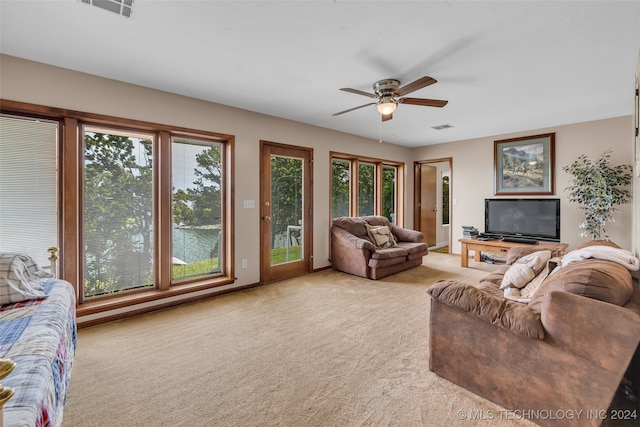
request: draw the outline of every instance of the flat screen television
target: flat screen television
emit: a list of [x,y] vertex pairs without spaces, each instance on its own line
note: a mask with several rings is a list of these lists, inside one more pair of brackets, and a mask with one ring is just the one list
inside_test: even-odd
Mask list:
[[485,234],[494,237],[526,239],[549,241],[560,241],[560,199],[544,198],[532,198],[526,199],[485,199]]

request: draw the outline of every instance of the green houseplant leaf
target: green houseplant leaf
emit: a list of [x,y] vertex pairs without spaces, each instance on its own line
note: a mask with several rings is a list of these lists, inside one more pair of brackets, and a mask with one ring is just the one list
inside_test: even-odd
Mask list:
[[605,224],[614,221],[613,214],[618,211],[617,205],[628,203],[631,199],[631,192],[625,188],[631,183],[631,165],[610,166],[611,152],[610,150],[602,154],[595,162],[583,155],[571,164],[562,168],[564,172],[568,173],[573,177],[569,185],[565,190],[568,194],[568,200],[580,204],[579,209],[585,211],[585,220],[578,226],[583,230],[579,233],[581,237],[591,236],[595,241],[602,238],[609,240]]

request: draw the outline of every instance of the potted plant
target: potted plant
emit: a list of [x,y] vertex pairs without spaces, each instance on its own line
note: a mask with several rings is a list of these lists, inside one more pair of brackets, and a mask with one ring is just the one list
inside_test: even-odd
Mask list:
[[562,167],[563,171],[572,175],[571,185],[564,190],[569,193],[568,200],[580,204],[580,209],[585,211],[585,220],[578,226],[584,230],[580,232],[580,237],[592,236],[593,240],[610,240],[604,224],[614,221],[613,214],[619,210],[615,206],[631,202],[631,192],[624,188],[630,184],[632,179],[631,170],[631,165],[610,166],[611,152],[610,150],[602,154],[600,158],[594,162],[582,155],[570,165]]

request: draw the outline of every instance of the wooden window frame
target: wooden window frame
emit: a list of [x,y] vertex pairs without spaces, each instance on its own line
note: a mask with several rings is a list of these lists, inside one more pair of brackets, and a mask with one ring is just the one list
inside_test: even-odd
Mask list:
[[[382,215],[382,193],[383,185],[382,181],[383,173],[383,167],[387,166],[396,168],[396,193],[395,197],[396,209],[396,224],[402,227],[404,224],[404,173],[405,163],[387,160],[332,151],[330,154],[330,171],[329,176],[331,181],[333,176],[333,160],[350,161],[350,216],[357,216],[359,204],[358,197],[358,165],[362,163],[375,165],[375,187],[374,202],[375,206],[374,211],[375,215]],[[329,194],[329,211],[330,219],[332,216],[332,200],[333,194]],[[334,188],[330,181],[330,189]]]
[[[124,308],[205,290],[234,283],[234,189],[233,177],[235,136],[155,123],[0,99],[0,112],[13,115],[54,120],[60,123],[59,183],[60,217],[59,221],[60,277],[73,285],[76,291],[78,317]],[[81,298],[80,285],[83,281],[82,190],[84,151],[84,143],[81,131],[83,124],[141,131],[157,135],[158,157],[153,177],[159,181],[154,190],[154,214],[159,217],[157,235],[159,248],[154,255],[156,262],[164,260],[164,268],[159,263],[154,267],[155,285],[153,289],[146,289],[121,295],[116,294],[85,301]],[[171,252],[170,230],[171,224],[171,139],[176,136],[222,143],[224,148],[223,205],[223,245],[224,255],[221,275],[171,283],[171,264],[166,261]],[[153,306],[158,308],[173,305],[177,302],[168,302]],[[139,312],[149,311],[140,307]],[[136,312],[128,311],[128,315]]]

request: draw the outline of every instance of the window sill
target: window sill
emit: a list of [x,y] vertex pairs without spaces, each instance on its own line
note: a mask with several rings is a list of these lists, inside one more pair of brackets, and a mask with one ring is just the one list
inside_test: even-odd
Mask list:
[[[224,277],[213,281],[197,282],[187,284],[175,285],[166,290],[156,290],[158,289],[140,291],[135,293],[130,293],[121,296],[105,297],[83,303],[77,306],[76,314],[78,318],[95,314],[131,307],[142,304],[168,299],[174,297],[227,285],[234,283],[235,279]],[[182,299],[173,303],[162,304],[162,306],[174,305],[182,303]]]

